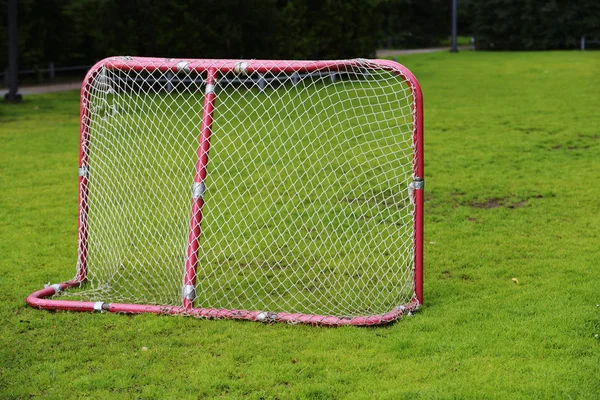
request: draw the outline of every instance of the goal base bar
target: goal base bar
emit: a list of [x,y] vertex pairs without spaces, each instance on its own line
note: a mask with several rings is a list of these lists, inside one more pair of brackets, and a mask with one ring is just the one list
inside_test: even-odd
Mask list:
[[160,315],[184,315],[198,318],[243,320],[265,322],[282,322],[292,324],[302,324],[326,326],[341,326],[345,325],[366,326],[384,325],[396,321],[406,314],[412,313],[418,309],[420,304],[416,298],[409,303],[395,308],[391,311],[383,314],[367,316],[345,317],[330,316],[296,313],[274,313],[263,311],[235,310],[211,308],[188,308],[180,306],[168,306],[116,303],[93,302],[66,300],[55,300],[48,298],[71,287],[79,286],[81,282],[77,281],[68,281],[63,283],[48,286],[29,295],[26,299],[26,303],[33,307],[53,311],[106,312],[130,314],[137,314],[148,313]]

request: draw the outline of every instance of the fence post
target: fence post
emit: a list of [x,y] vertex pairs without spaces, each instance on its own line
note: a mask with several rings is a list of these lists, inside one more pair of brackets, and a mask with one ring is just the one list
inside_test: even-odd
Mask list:
[[264,74],[259,74],[258,79],[258,86],[260,91],[262,91],[266,88],[267,82]]
[[170,93],[173,89],[174,88],[173,83],[174,74],[173,73],[169,71],[166,75],[167,79],[167,84],[166,88],[168,93]]
[[452,0],[452,21],[451,52],[458,52],[457,43],[457,0]]
[[581,37],[580,44],[581,51],[584,51],[585,49],[585,36],[582,35]]
[[52,61],[51,63],[50,61],[48,70],[49,72],[49,78],[50,82],[54,82],[55,78],[55,65]]

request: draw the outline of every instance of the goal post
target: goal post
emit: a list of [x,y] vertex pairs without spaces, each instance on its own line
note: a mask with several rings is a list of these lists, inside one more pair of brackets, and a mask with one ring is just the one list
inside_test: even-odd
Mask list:
[[392,322],[423,305],[423,95],[414,74],[394,61],[365,59],[314,61],[171,59],[132,57],[111,57],[98,62],[87,74],[81,89],[79,176],[78,252],[75,278],[37,291],[25,299],[29,305],[43,309],[100,312],[178,314],[206,318],[223,318],[322,325],[374,325]]

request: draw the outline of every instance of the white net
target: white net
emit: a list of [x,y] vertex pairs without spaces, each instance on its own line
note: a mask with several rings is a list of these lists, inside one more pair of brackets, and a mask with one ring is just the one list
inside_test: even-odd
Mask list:
[[[348,317],[384,314],[414,298],[414,210],[409,185],[413,180],[414,90],[401,75],[367,60],[343,61],[344,68],[307,66],[294,72],[237,73],[217,71],[216,95],[195,282],[195,307],[297,313]],[[83,128],[90,136],[83,144],[89,179],[80,218],[87,243],[85,266],[88,284],[72,293],[86,300],[181,306],[192,202],[192,194],[206,86],[206,72],[194,72],[181,61],[179,71],[161,71],[160,65],[172,61],[142,59],[135,68],[121,69],[107,61],[92,77],[85,94]]]

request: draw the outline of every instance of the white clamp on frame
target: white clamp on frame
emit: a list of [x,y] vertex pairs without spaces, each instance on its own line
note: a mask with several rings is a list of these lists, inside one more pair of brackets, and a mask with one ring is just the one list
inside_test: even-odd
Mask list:
[[78,168],[78,176],[82,177],[89,178],[89,170],[88,166],[84,165]]
[[423,190],[424,188],[424,179],[420,177],[414,177],[414,180],[408,186],[408,192],[410,204],[413,205],[415,204],[414,199],[414,191],[417,190]]
[[183,61],[181,61],[176,64],[176,68],[178,72],[183,71],[189,70],[189,62]]
[[234,68],[234,72],[237,74],[243,75],[247,75],[247,69],[248,65],[247,62],[239,62],[235,64]]
[[44,284],[44,288],[47,288],[52,287],[54,290],[55,294],[58,294],[63,291],[62,286],[61,288],[60,284],[53,284],[47,283],[49,284]]
[[214,94],[215,92],[215,84],[208,84],[206,85],[205,94]]
[[206,189],[205,183],[203,182],[194,182],[193,187],[192,194],[192,198],[195,199],[203,199]]
[[185,285],[183,286],[182,297],[191,301],[195,300],[196,294],[195,286],[191,285]]

